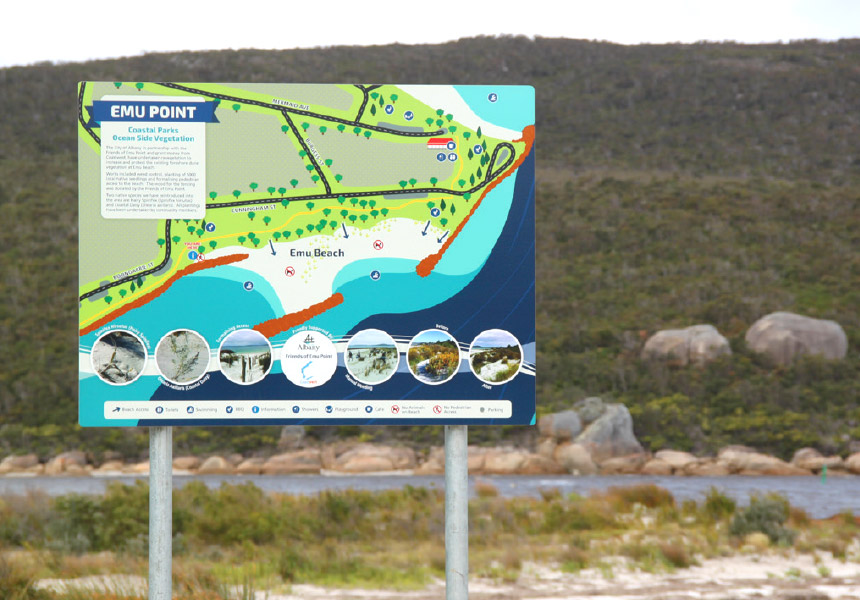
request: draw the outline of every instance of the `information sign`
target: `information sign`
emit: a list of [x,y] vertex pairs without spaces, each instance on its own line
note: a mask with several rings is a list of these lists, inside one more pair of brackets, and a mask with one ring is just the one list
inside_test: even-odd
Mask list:
[[266,424],[534,424],[535,412],[534,89],[526,86],[335,85],[81,82],[78,93],[80,240],[79,339],[80,423],[85,426],[155,426]]

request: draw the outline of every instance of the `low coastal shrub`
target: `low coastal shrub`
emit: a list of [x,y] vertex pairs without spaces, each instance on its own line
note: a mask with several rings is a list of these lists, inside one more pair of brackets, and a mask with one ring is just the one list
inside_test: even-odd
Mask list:
[[708,492],[702,505],[702,512],[707,519],[714,522],[719,521],[733,515],[736,509],[736,502],[731,498],[722,493],[715,487],[711,487]]
[[784,497],[774,494],[770,494],[763,497],[753,495],[749,506],[737,512],[731,522],[729,531],[733,536],[742,537],[754,532],[765,533],[773,544],[792,545],[796,536],[796,532],[784,526],[789,516],[789,504]]

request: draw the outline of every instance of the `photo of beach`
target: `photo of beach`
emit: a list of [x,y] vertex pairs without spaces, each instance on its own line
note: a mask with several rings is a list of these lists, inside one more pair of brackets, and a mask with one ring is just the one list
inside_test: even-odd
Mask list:
[[445,331],[434,329],[421,332],[411,340],[407,355],[410,372],[421,382],[433,385],[437,385],[449,381],[456,373],[459,367],[460,359],[459,347],[456,340]]
[[384,331],[373,329],[367,329],[356,333],[348,343],[344,356],[344,362],[348,371],[357,381],[367,384],[381,383],[389,379],[396,371],[399,363],[399,353],[392,337]]
[[257,331],[248,329],[241,329],[231,333],[223,340],[219,352],[219,361],[221,372],[229,379],[235,383],[245,385],[252,384],[263,379],[268,373],[272,364],[272,353],[271,346],[267,338]]
[[165,335],[158,343],[155,354],[156,362],[159,371],[166,380],[176,384],[187,384],[198,380],[207,372],[209,363],[209,346],[203,337],[195,331],[182,329],[173,331]]
[[112,331],[99,338],[95,343],[92,350],[91,358],[94,371],[105,382],[115,385],[125,385],[137,379],[143,371],[146,360],[146,350],[140,339],[131,333],[124,331]]
[[480,380],[491,385],[504,383],[516,376],[522,366],[522,350],[518,340],[510,333],[504,330],[492,329],[483,332],[476,337],[470,347],[469,358],[470,366],[473,372]]

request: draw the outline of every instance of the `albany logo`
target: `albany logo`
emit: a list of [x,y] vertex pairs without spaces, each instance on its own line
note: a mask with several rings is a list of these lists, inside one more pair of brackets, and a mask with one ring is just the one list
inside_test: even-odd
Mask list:
[[308,334],[304,339],[302,343],[298,345],[298,350],[313,351],[318,351],[321,347],[317,344],[315,344],[315,340],[312,334]]

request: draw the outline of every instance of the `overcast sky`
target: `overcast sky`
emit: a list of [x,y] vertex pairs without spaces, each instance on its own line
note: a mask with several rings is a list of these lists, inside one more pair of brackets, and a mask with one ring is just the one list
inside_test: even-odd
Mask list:
[[170,51],[238,48],[283,49],[339,45],[416,44],[440,43],[465,37],[505,34],[602,40],[626,44],[732,40],[753,43],[815,38],[825,40],[860,37],[860,0],[842,0],[586,0],[546,0],[478,2],[443,0],[404,1],[376,0],[269,1],[208,3],[156,0],[133,2],[90,0],[84,3],[15,2],[5,9],[0,29],[0,66],[23,65],[41,61],[70,62]]

